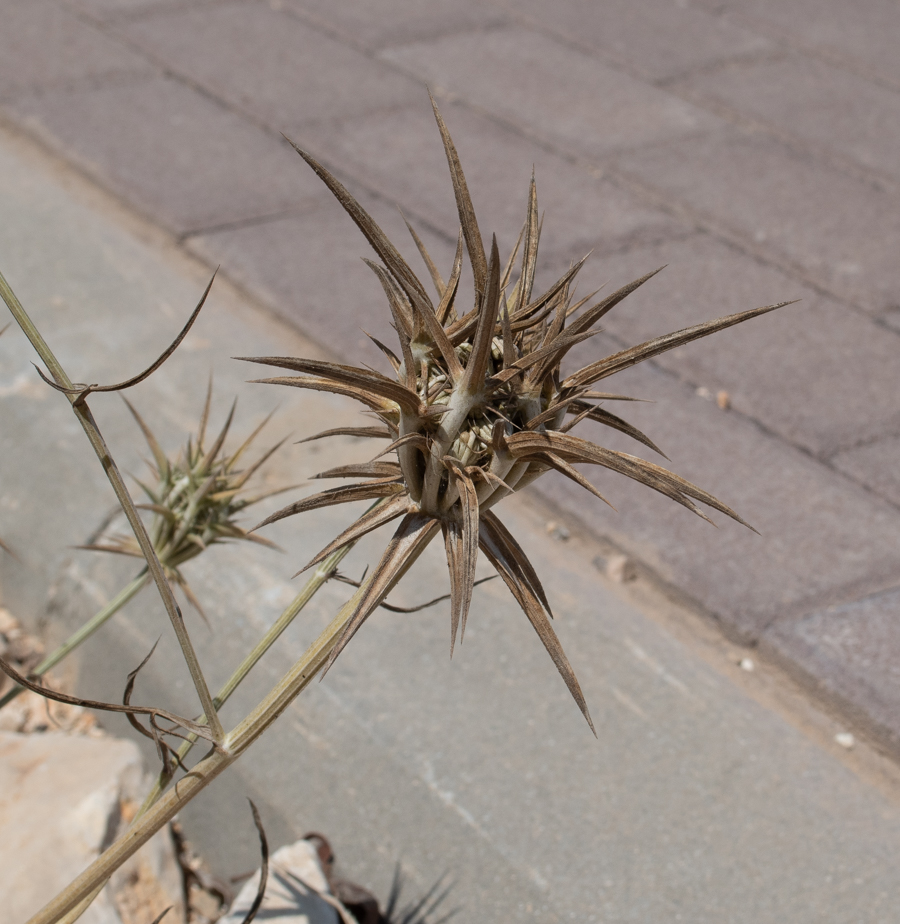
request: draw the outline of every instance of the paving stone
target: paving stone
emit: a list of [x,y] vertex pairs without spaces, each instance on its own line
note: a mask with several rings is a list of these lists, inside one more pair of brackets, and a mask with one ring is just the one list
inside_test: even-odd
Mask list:
[[285,12],[261,4],[244,2],[223,4],[162,14],[121,26],[124,34],[181,74],[190,78],[218,97],[268,123],[273,129],[291,134],[310,121],[346,117],[403,104],[425,95],[421,85],[383,64],[339,42]]
[[841,605],[831,606],[796,619],[775,623],[764,635],[765,643],[805,672],[822,692],[839,701],[851,715],[896,748],[900,743],[900,664],[897,657],[900,646],[900,589],[893,589]]
[[900,93],[871,82],[846,70],[812,58],[793,54],[781,60],[741,63],[698,74],[686,82],[690,88],[789,134],[803,139],[815,147],[830,150],[895,180],[900,179],[897,151],[900,147]]
[[44,89],[90,78],[95,80],[116,75],[148,73],[154,69],[145,59],[77,18],[57,3],[46,0],[5,2],[0,10],[4,25],[0,32],[0,98],[7,98],[23,91]]
[[101,20],[109,20],[119,17],[138,14],[160,8],[177,8],[201,5],[207,5],[217,0],[64,0],[68,5]]
[[522,28],[505,28],[444,38],[382,51],[380,56],[396,63],[436,88],[452,92],[550,143],[592,157],[693,134],[718,126],[718,118],[544,35]]
[[274,0],[283,6],[337,31],[349,40],[374,48],[420,40],[441,35],[494,26],[508,21],[509,17],[498,5],[480,0],[382,0],[377,5],[365,0],[345,0],[337,4],[329,0]]
[[[383,290],[374,273],[360,259],[378,259],[352,221],[335,200],[305,214],[191,238],[189,247],[209,262],[221,265],[223,271],[272,305],[275,311],[311,337],[351,363],[368,362],[386,371],[385,359],[364,334],[363,329],[393,349],[396,343]],[[430,290],[431,282],[397,212],[388,204],[354,190],[362,204],[370,211]],[[456,245],[420,227],[420,235],[447,279]]]
[[838,469],[869,488],[896,505],[900,504],[900,436],[895,433],[838,454],[831,459],[832,464]]
[[506,0],[508,8],[524,14],[591,53],[610,59],[629,71],[635,71],[652,80],[664,79],[736,57],[757,54],[772,48],[772,44],[760,35],[709,12],[670,0],[651,0],[636,4],[627,0],[606,0],[602,3],[587,3],[582,0],[556,0],[551,5],[537,0]]
[[897,54],[897,36],[900,32],[900,7],[892,0],[862,0],[849,4],[834,0],[782,0],[778,3],[766,0],[711,0],[708,4],[739,15],[742,22],[751,26],[757,24],[773,34],[780,34],[815,49],[844,59],[895,84],[900,84],[900,59]]
[[296,157],[286,142],[271,136],[187,86],[169,78],[151,78],[123,85],[22,97],[14,103],[13,113],[26,125],[91,172],[99,180],[166,227],[182,232],[242,221],[299,207],[322,194],[321,184],[312,173],[296,170]]
[[[900,337],[859,313],[804,286],[785,274],[702,233],[590,260],[581,273],[586,291],[609,278],[608,291],[663,265],[665,269],[606,316],[602,324],[622,342],[634,344],[711,319],[768,304],[795,299],[801,302],[661,355],[656,361],[696,387],[704,387],[714,395],[725,389],[733,408],[761,422],[766,428],[822,457],[884,432],[900,432],[900,415],[895,392],[900,378]],[[560,263],[554,269],[561,273],[566,267]]]
[[[451,132],[463,166],[483,237],[489,246],[490,234],[496,232],[502,254],[513,246],[524,221],[531,171],[534,167],[540,209],[547,211],[540,250],[545,257],[557,254],[567,261],[580,258],[593,248],[606,250],[686,232],[678,221],[605,178],[596,177],[491,120],[460,105],[442,103],[441,112]],[[445,154],[427,97],[416,106],[312,129],[301,137],[322,160],[340,167],[456,239],[459,221]]]
[[[600,469],[584,470],[617,511],[593,500],[587,501],[582,489],[552,474],[541,479],[534,488],[597,533],[607,535],[640,560],[650,562],[662,578],[683,591],[720,619],[726,631],[745,640],[754,640],[769,623],[785,615],[854,598],[863,589],[888,586],[900,569],[900,514],[838,474],[773,437],[762,434],[756,425],[703,399],[662,371],[645,365],[604,381],[604,388],[657,402],[607,406],[644,431],[671,457],[666,463],[635,442],[585,421],[575,432],[613,448],[658,462],[713,494],[734,509],[760,532],[759,536],[713,512],[718,529],[644,486]],[[572,364],[616,349],[600,337],[580,346]]]
[[631,153],[620,161],[621,169],[674,198],[792,262],[837,294],[877,314],[900,302],[900,280],[896,273],[896,242],[900,234],[900,200],[848,174],[816,162],[761,135],[731,129]]

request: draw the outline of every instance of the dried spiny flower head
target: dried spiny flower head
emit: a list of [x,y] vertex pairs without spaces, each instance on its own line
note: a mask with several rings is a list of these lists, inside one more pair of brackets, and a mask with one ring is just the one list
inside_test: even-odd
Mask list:
[[[436,104],[434,110],[450,169],[461,225],[455,261],[446,284],[416,233],[409,227],[438,294],[436,303],[379,227],[341,183],[310,155],[293,145],[350,214],[383,263],[368,262],[384,289],[400,343],[399,357],[378,341],[397,377],[346,365],[288,357],[243,358],[300,373],[260,381],[349,395],[367,406],[383,426],[329,430],[310,439],[342,434],[389,439],[389,444],[369,463],[340,466],[315,477],[366,479],[357,484],[333,488],[285,507],[263,522],[268,523],[307,510],[350,501],[377,499],[377,503],[307,564],[313,566],[335,550],[393,519],[403,517],[359,600],[354,615],[332,655],[333,660],[439,530],[443,533],[451,584],[451,655],[458,630],[465,631],[479,547],[492,563],[531,622],[589,723],[590,719],[580,686],[549,622],[550,608],[539,578],[519,544],[490,508],[552,468],[600,497],[595,487],[573,467],[574,462],[600,465],[647,485],[707,519],[695,500],[742,522],[739,516],[713,496],[660,466],[570,435],[574,425],[587,418],[621,431],[658,452],[652,441],[628,423],[593,402],[623,398],[591,389],[617,372],[677,346],[780,307],[772,304],[669,334],[600,359],[564,377],[559,367],[570,348],[594,335],[598,320],[658,271],[646,275],[590,306],[591,297],[573,302],[571,284],[584,261],[577,263],[546,291],[536,296],[533,290],[540,231],[535,185],[532,177],[524,226],[509,260],[501,266],[496,239],[486,255],[458,155]],[[464,314],[456,307],[464,244],[473,270],[475,305]],[[510,287],[519,249],[522,254],[517,281]],[[380,460],[391,452],[397,461]]]
[[[186,446],[174,460],[167,458],[154,434],[133,406],[126,400],[127,405],[142,431],[152,454],[152,462],[147,461],[154,478],[153,484],[137,481],[150,502],[137,507],[154,512],[154,518],[148,533],[161,564],[170,581],[180,586],[190,602],[205,619],[202,608],[179,567],[215,544],[237,540],[247,540],[272,547],[273,543],[246,530],[237,524],[236,518],[243,510],[263,499],[296,486],[283,487],[253,495],[242,493],[248,481],[283,443],[277,443],[244,470],[236,467],[270,417],[266,417],[240,446],[230,455],[225,453],[224,444],[232,423],[235,409],[233,404],[224,425],[208,450],[205,445],[212,393],[210,384],[195,439],[189,436]],[[144,558],[133,535],[116,535],[107,542],[90,544],[85,548]]]

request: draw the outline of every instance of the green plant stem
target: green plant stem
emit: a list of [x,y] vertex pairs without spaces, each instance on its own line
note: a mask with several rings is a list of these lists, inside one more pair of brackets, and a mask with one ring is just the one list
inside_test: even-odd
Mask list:
[[95,894],[117,869],[201,791],[234,762],[285,709],[323,667],[353,615],[356,604],[370,581],[371,576],[344,606],[320,635],[253,712],[226,737],[221,747],[212,750],[176,785],[163,794],[129,830],[111,846],[65,889],[29,920],[26,924],[60,924],[64,916],[81,906],[86,907],[85,899]]
[[[260,659],[331,576],[339,564],[356,543],[352,542],[324,560],[291,603],[283,612],[214,698],[217,708],[221,708]],[[161,771],[133,821],[135,825],[158,800],[172,779],[172,774]],[[57,924],[74,924],[100,892],[106,883],[102,882],[67,914]],[[183,761],[198,739],[196,735],[190,734],[178,750],[178,757]]]
[[[25,924],[70,924],[99,891],[112,874],[201,791],[234,762],[279,717],[325,665],[343,633],[352,620],[358,604],[375,576],[370,574],[327,627],[256,708],[227,735],[221,745],[213,749],[170,789],[118,840],[112,845],[79,876]],[[385,595],[400,581],[427,545],[426,542],[410,557],[385,590]],[[75,916],[69,913],[77,909]]]
[[[29,676],[40,677],[63,659],[89,637],[135,596],[150,580],[149,575],[145,569],[136,577],[115,597],[102,609],[74,633],[60,646],[36,666]],[[26,689],[24,687],[16,686],[0,699],[0,709]]]
[[[223,706],[252,669],[335,571],[338,565],[354,546],[355,541],[336,551],[322,562],[295,598],[262,637],[214,698],[217,710]],[[135,822],[144,815],[157,800],[171,781],[173,774],[162,770],[135,818]],[[179,759],[184,760],[198,739],[196,735],[190,733],[177,751]],[[201,717],[198,721],[203,722],[206,717]]]
[[[178,605],[146,530],[125,483],[87,404],[75,394],[66,393],[72,408],[101,463],[144,556],[150,573],[156,585],[172,624],[204,713],[209,717],[208,723],[215,742],[221,742],[224,737],[224,730],[213,703],[212,697]],[[18,324],[30,341],[58,385],[69,390],[75,387],[1,273],[0,274],[0,293]]]

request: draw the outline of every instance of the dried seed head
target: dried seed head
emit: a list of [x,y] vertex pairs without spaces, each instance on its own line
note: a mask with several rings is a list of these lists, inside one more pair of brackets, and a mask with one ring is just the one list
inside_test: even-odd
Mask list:
[[[210,447],[206,448],[206,433],[212,394],[210,385],[196,435],[189,437],[184,450],[173,460],[166,457],[153,433],[134,407],[126,400],[127,405],[142,431],[152,454],[152,483],[138,482],[149,501],[137,507],[154,513],[149,535],[160,562],[170,581],[179,585],[190,602],[202,615],[203,611],[179,567],[212,545],[230,541],[246,540],[269,546],[274,543],[249,532],[237,524],[237,517],[243,510],[262,499],[296,486],[285,487],[249,496],[244,491],[247,481],[269,458],[281,444],[272,447],[247,468],[239,469],[238,464],[269,418],[265,419],[234,453],[226,454],[224,444],[232,423],[235,408],[233,404],[222,429]],[[133,535],[113,535],[108,541],[95,543],[84,548],[144,558]]]
[[[707,519],[695,500],[744,523],[733,511],[706,492],[653,463],[568,435],[572,427],[586,418],[616,429],[657,451],[653,442],[630,424],[594,403],[623,397],[590,390],[599,380],[672,348],[782,306],[771,305],[726,317],[658,338],[598,360],[564,378],[559,366],[571,348],[594,334],[597,321],[659,270],[652,272],[585,308],[591,297],[572,303],[572,284],[584,261],[577,262],[549,289],[535,296],[534,281],[540,234],[535,183],[532,176],[524,226],[512,254],[502,269],[496,238],[486,254],[457,153],[436,104],[434,110],[448,160],[461,223],[458,248],[449,279],[445,284],[418,236],[410,229],[436,289],[436,303],[372,218],[332,174],[295,144],[295,149],[327,185],[372,245],[382,263],[367,261],[383,287],[400,341],[400,356],[375,341],[391,362],[394,378],[351,366],[285,357],[246,358],[299,373],[260,381],[341,393],[363,402],[385,424],[382,430],[355,431],[360,435],[388,437],[397,462],[342,467],[342,475],[371,479],[319,493],[282,509],[263,523],[311,509],[352,500],[375,499],[379,502],[319,553],[307,567],[368,532],[400,516],[402,520],[364,591],[354,616],[334,652],[333,660],[440,528],[444,538],[451,582],[451,650],[468,614],[479,547],[495,567],[534,626],[586,718],[590,720],[580,687],[547,617],[550,609],[539,579],[518,543],[489,509],[502,498],[552,468],[600,496],[572,463],[597,464],[643,483]],[[464,241],[474,274],[474,307],[461,314],[457,299]],[[518,277],[510,291],[510,282],[521,249]]]

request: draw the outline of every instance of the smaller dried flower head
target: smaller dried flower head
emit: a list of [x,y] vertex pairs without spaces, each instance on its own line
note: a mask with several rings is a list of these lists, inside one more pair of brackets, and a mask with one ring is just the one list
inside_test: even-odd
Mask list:
[[[369,463],[342,466],[322,473],[317,478],[363,478],[358,484],[333,488],[285,507],[263,523],[319,507],[352,501],[377,499],[377,503],[317,555],[307,567],[381,525],[402,518],[359,601],[353,617],[333,653],[333,660],[439,530],[443,534],[451,584],[451,655],[458,631],[465,632],[479,547],[494,566],[536,630],[589,724],[590,719],[580,686],[549,622],[550,607],[538,576],[519,544],[490,509],[501,499],[553,468],[599,497],[598,490],[573,467],[575,463],[597,464],[639,481],[707,519],[695,500],[744,523],[715,497],[660,466],[570,435],[574,425],[587,418],[622,432],[659,453],[649,437],[594,402],[630,399],[592,389],[611,375],[672,348],[780,307],[771,305],[685,329],[602,358],[566,376],[559,369],[570,348],[594,335],[596,322],[658,271],[653,271],[592,305],[590,296],[574,303],[570,290],[583,259],[542,294],[533,291],[540,230],[535,185],[532,177],[524,226],[511,256],[502,266],[495,237],[487,255],[455,148],[436,106],[434,110],[448,160],[461,224],[456,256],[446,284],[414,230],[409,227],[438,295],[436,302],[371,217],[328,170],[295,145],[297,151],[327,185],[364,234],[382,262],[368,262],[383,287],[399,338],[399,355],[375,341],[392,365],[396,378],[353,366],[287,357],[245,358],[300,373],[260,381],[345,394],[363,403],[382,422],[380,427],[332,429],[309,439],[341,434],[386,438],[390,443]],[[464,245],[471,264],[475,291],[474,306],[464,314],[456,308]],[[519,250],[522,254],[517,279],[511,286]]]
[[[210,385],[195,438],[189,437],[185,448],[173,461],[166,457],[153,433],[133,406],[126,400],[127,405],[142,431],[152,454],[152,463],[148,461],[154,480],[151,484],[137,481],[150,502],[137,507],[154,512],[154,516],[149,535],[161,564],[170,581],[180,586],[188,599],[202,616],[203,610],[179,567],[213,545],[229,541],[246,540],[269,546],[273,543],[246,530],[237,524],[236,519],[243,510],[263,499],[296,486],[284,487],[250,496],[242,493],[249,479],[282,444],[277,443],[244,470],[237,465],[270,418],[266,418],[232,454],[225,453],[224,444],[232,423],[235,409],[233,404],[222,430],[207,450],[205,443],[212,393]],[[104,543],[95,543],[84,548],[144,558],[133,535],[117,535]]]

